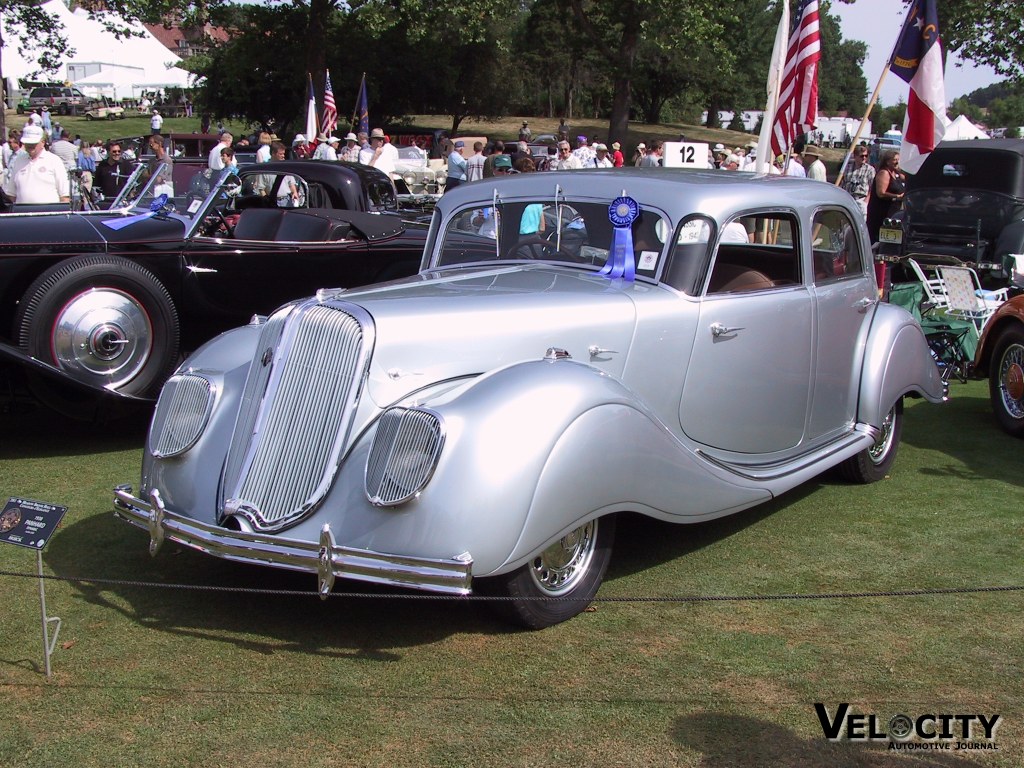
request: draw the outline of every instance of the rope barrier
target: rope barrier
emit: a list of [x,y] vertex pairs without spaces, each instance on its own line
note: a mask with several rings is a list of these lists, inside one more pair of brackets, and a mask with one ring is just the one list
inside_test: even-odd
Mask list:
[[[500,602],[514,600],[565,601],[603,603],[688,603],[711,602],[758,602],[792,600],[823,600],[926,596],[1024,591],[1024,585],[1003,586],[949,587],[877,591],[727,595],[651,596],[597,596],[592,598],[570,597],[526,597],[514,598],[502,596],[478,595],[457,596],[422,593],[391,593],[331,592],[327,597],[336,598],[395,600]],[[76,577],[17,572],[0,570],[0,576],[48,580],[99,585],[267,595],[272,596],[302,596],[322,598],[317,590],[287,590],[139,581],[88,577]]]

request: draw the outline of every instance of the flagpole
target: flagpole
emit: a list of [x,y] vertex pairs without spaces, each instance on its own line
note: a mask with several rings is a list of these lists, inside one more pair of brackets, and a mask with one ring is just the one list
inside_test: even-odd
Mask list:
[[782,5],[783,12],[774,43],[767,85],[767,100],[759,138],[754,173],[761,174],[769,172],[771,161],[768,157],[770,150],[770,138],[777,110],[785,59],[788,46],[790,19],[788,0],[783,0]]
[[357,90],[357,94],[351,120],[350,121],[350,126],[355,127],[358,115],[361,96],[365,87],[365,72],[363,72],[359,89]]

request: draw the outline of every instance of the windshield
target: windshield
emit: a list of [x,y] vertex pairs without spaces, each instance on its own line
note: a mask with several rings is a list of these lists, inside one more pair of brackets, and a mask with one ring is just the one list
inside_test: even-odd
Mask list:
[[136,165],[134,170],[108,208],[114,210],[127,207],[134,207],[136,201],[144,191],[146,181],[147,181],[145,164],[141,163]]
[[597,268],[604,267],[615,242],[623,244],[633,257],[636,275],[654,278],[660,265],[669,228],[660,213],[637,206],[638,210],[631,224],[616,228],[610,220],[608,203],[559,199],[557,204],[550,199],[531,201],[520,200],[477,205],[460,211],[448,221],[436,261],[438,267],[481,262],[537,260],[582,265]]

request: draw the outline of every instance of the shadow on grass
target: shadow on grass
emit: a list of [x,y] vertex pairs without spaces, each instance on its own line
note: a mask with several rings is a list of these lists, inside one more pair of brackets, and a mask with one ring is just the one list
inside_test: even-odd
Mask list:
[[[118,613],[134,624],[170,634],[227,643],[261,654],[296,652],[333,657],[359,657],[382,661],[397,661],[400,649],[433,643],[450,635],[466,633],[503,634],[519,631],[497,616],[486,602],[430,595],[341,580],[336,585],[335,592],[356,593],[367,597],[332,596],[324,602],[317,597],[315,576],[213,558],[167,542],[154,559],[148,555],[148,534],[109,515],[92,515],[68,526],[61,536],[53,538],[44,556],[48,568],[57,576],[102,578],[124,583],[68,582],[77,595],[86,602]],[[779,500],[716,521],[680,527],[635,515],[624,518],[608,579],[615,579],[688,554],[742,530],[815,489],[810,483]],[[232,589],[253,589],[304,592],[300,595],[269,595]],[[194,585],[201,589],[149,586],[153,584]]]
[[888,750],[888,742],[873,743],[829,742],[822,737],[808,740],[779,725],[757,718],[728,714],[705,713],[676,718],[671,736],[679,744],[702,754],[701,768],[775,768],[779,766],[800,766],[804,768],[885,768],[903,766],[980,766],[979,762],[964,758],[961,751],[940,752],[936,751],[909,752]]
[[619,515],[614,550],[605,581],[626,577],[665,562],[686,556],[736,534],[816,492],[822,485],[822,481],[810,481],[769,502],[707,522],[688,524],[665,522],[637,514]]
[[1024,474],[1020,470],[1021,440],[1009,436],[998,427],[992,412],[986,382],[972,381],[967,384],[953,383],[950,388],[950,400],[944,404],[934,405],[920,401],[907,401],[914,404],[906,409],[902,439],[905,444],[943,454],[951,460],[947,463],[933,463],[917,470],[925,476],[966,480],[993,479],[1016,485],[1024,485]]
[[85,456],[98,453],[142,448],[152,411],[152,406],[134,406],[106,412],[105,416],[79,420],[69,418],[40,405],[17,403],[8,406],[0,415],[0,429],[6,437],[0,444],[0,460],[12,460],[26,458],[46,458],[62,456]]

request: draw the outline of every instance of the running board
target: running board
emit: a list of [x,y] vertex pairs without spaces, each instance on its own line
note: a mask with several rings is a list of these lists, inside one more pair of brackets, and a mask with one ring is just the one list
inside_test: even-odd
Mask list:
[[855,424],[851,432],[813,451],[788,461],[763,464],[751,464],[732,462],[714,456],[701,449],[696,450],[698,456],[720,468],[745,479],[763,482],[781,478],[813,468],[824,460],[837,454],[845,454],[840,460],[847,458],[872,445],[879,438],[880,430],[868,424]]

